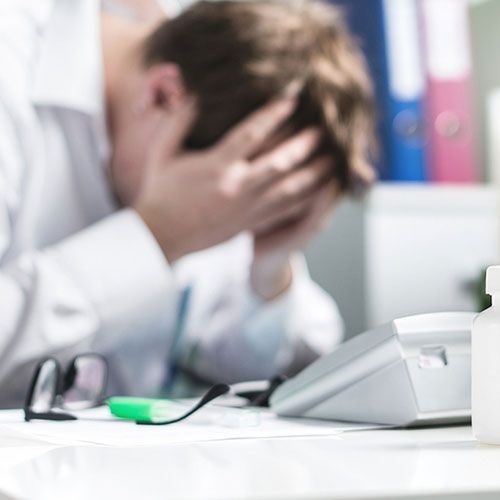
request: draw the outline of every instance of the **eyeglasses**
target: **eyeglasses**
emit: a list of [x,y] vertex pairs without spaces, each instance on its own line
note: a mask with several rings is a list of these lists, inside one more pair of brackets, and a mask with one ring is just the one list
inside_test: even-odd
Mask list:
[[[54,358],[46,358],[39,362],[34,372],[25,401],[24,412],[26,421],[37,420],[45,420],[60,421],[77,420],[77,417],[68,412],[91,408],[105,404],[105,396],[108,377],[108,366],[105,358],[101,355],[94,353],[78,355],[69,364],[64,372],[59,362]],[[250,406],[266,406],[269,397],[276,388],[283,381],[283,377],[277,377],[268,383],[268,387],[255,390],[236,390],[238,384],[231,389],[227,384],[216,384],[211,387],[192,408],[173,408],[170,403],[166,409],[161,404],[157,407],[163,412],[151,421],[139,420],[134,419],[137,424],[148,425],[166,425],[182,421],[221,395],[231,392],[250,399]],[[129,400],[138,398],[113,398],[121,400],[121,406],[131,404]],[[113,413],[123,418],[130,418],[117,413]]]
[[28,421],[36,419],[43,420],[76,420],[77,418],[64,410],[72,411],[95,407],[102,404],[107,384],[108,372],[107,362],[103,356],[93,353],[78,355],[70,363],[63,373],[60,363],[55,358],[46,358],[37,365],[26,397],[24,408],[25,420]]

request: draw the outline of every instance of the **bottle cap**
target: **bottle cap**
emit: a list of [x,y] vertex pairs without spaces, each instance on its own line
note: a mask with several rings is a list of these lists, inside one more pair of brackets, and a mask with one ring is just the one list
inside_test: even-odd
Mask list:
[[486,293],[490,295],[497,294],[495,293],[500,293],[500,266],[491,266],[487,268],[486,277]]

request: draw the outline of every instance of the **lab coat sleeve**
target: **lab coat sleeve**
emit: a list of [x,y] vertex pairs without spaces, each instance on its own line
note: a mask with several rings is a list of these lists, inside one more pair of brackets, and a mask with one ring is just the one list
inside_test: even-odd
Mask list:
[[22,221],[17,220],[23,182],[21,173],[23,161],[14,128],[0,108],[0,248],[0,379],[2,404],[9,400],[10,394],[24,394],[33,363],[44,356],[56,354],[63,359],[94,347],[96,340],[102,345],[114,345],[123,335],[139,334],[154,321],[161,321],[166,316],[172,316],[168,306],[176,307],[172,296],[175,291],[171,272],[154,238],[137,214],[129,209],[122,210],[50,247],[19,254],[11,248],[22,229]]
[[248,380],[266,379],[278,374],[294,374],[319,356],[332,351],[343,339],[344,326],[335,301],[310,278],[304,256],[298,255],[293,258],[293,281],[290,289],[273,301],[266,302],[255,296],[248,279],[228,282],[223,297],[218,300],[219,305],[200,327],[204,333],[189,354],[190,369],[205,379],[229,383]]
[[[25,366],[29,372],[33,362],[48,355],[55,355],[64,360],[75,354],[95,349],[104,352],[111,351],[125,338],[135,335],[146,335],[153,323],[168,330],[167,321],[176,311],[169,312],[169,306],[173,306],[174,285],[170,282],[169,271],[142,222],[132,211],[124,210],[49,248],[25,253],[3,265],[0,270],[0,296],[2,300],[2,312],[0,316],[0,385],[4,383],[9,374]],[[161,373],[156,374],[158,380],[144,380],[147,375],[142,373],[144,385],[150,387],[160,384]],[[26,385],[28,373],[18,374]],[[157,356],[162,349],[161,344],[152,353]],[[2,230],[4,241],[6,232]]]

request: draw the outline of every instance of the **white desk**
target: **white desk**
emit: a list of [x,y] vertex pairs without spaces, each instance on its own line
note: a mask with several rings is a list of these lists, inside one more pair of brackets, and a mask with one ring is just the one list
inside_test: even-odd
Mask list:
[[500,498],[500,448],[482,446],[473,441],[469,427],[452,427],[423,430],[385,430],[352,432],[330,437],[235,440],[131,449],[100,447],[53,447],[20,440],[0,441],[0,490],[14,498],[59,499],[162,499],[169,498],[232,499],[251,498],[256,499],[419,498],[427,494],[432,498]]

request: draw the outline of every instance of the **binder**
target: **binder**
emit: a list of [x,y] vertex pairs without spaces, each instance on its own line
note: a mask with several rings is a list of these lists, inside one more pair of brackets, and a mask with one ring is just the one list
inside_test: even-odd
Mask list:
[[478,181],[479,176],[474,141],[474,124],[472,100],[472,71],[468,8],[468,0],[421,0],[425,38],[425,57],[428,80],[428,114],[430,122],[429,166],[431,179],[437,182],[460,183],[472,183]]
[[[469,10],[471,25],[471,39],[474,82],[475,122],[476,126],[475,141],[477,149],[477,158],[480,168],[480,179],[487,182],[494,180],[494,175],[500,175],[491,170],[490,151],[490,144],[487,139],[489,130],[488,115],[488,104],[485,110],[482,104],[488,102],[489,96],[497,92],[500,85],[500,64],[491,63],[495,60],[497,50],[494,48],[500,47],[500,31],[499,27],[500,13],[500,2],[496,0],[476,3]],[[500,162],[497,166],[500,170]]]
[[417,0],[337,0],[333,2],[343,7],[350,28],[360,41],[366,56],[375,85],[379,116],[378,130],[382,148],[379,172],[381,180],[402,181],[426,181],[425,148],[425,129],[424,110],[425,76],[422,61],[422,52],[419,32]]
[[425,156],[425,131],[424,108],[425,78],[422,60],[421,40],[419,31],[418,14],[418,8],[416,0],[384,0],[384,12],[389,90],[388,95],[388,109],[390,133],[389,151],[390,151],[391,179],[399,181],[426,181]]

